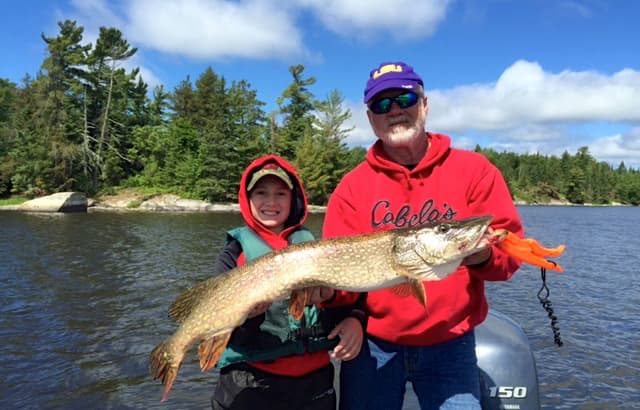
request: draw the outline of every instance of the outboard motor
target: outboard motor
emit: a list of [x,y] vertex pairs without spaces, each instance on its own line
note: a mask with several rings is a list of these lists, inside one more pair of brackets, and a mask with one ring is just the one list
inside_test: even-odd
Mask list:
[[480,371],[481,395],[482,410],[540,410],[540,403],[537,373],[535,361],[527,336],[519,325],[508,317],[491,309],[486,320],[475,329],[476,341],[476,352]]

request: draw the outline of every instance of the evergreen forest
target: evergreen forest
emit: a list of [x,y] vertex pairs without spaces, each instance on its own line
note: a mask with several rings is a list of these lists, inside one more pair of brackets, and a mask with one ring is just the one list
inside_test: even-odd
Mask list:
[[[310,90],[317,80],[305,74],[303,65],[290,66],[291,82],[275,101],[277,108],[269,113],[247,80],[228,82],[210,67],[193,80],[188,76],[171,91],[159,86],[152,89],[140,79],[138,68],[127,70],[125,62],[138,52],[116,28],[101,28],[95,44],[83,42],[83,28],[73,20],[58,22],[59,32],[55,37],[42,36],[45,57],[36,76],[26,74],[20,85],[0,77],[0,198],[19,197],[31,198],[60,191],[79,191],[91,196],[114,193],[127,187],[158,193],[174,193],[184,197],[224,203],[236,201],[240,176],[245,166],[260,155],[275,153],[291,161],[300,172],[311,204],[323,205],[342,176],[365,158],[366,148],[349,146],[344,142],[352,130],[345,125],[351,116],[338,89],[319,100]],[[614,167],[591,156],[586,146],[573,153],[565,152],[561,157],[500,152],[476,146],[476,150],[489,158],[503,173],[516,200],[530,203],[565,202],[577,204],[640,204],[640,172],[621,163]]]

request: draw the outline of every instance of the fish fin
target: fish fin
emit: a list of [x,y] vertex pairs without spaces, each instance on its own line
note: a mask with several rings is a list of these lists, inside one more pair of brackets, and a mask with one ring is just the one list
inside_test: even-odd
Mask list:
[[301,320],[304,315],[304,309],[311,297],[309,288],[305,288],[303,289],[294,289],[291,293],[288,309],[290,315],[296,320]]
[[161,399],[162,403],[166,400],[176,378],[181,364],[181,360],[176,364],[169,352],[169,345],[165,340],[153,349],[150,355],[150,370],[154,381],[160,379],[165,386]]
[[391,288],[391,291],[400,297],[407,297],[412,295],[413,293],[412,289],[409,284],[405,283],[402,283]]
[[420,303],[425,307],[427,306],[427,298],[424,287],[422,281],[416,279],[408,278],[408,284],[411,289],[413,294]]
[[171,305],[169,309],[169,317],[179,322],[183,322],[189,315],[197,304],[204,299],[203,295],[218,287],[218,284],[224,275],[220,275],[204,281],[179,295]]
[[231,332],[226,333],[203,340],[199,345],[198,352],[200,367],[202,372],[208,371],[216,365],[224,351],[231,337]]
[[424,287],[421,281],[417,279],[407,278],[407,283],[402,283],[391,288],[392,292],[401,297],[405,297],[414,296],[422,305],[426,307],[426,295]]

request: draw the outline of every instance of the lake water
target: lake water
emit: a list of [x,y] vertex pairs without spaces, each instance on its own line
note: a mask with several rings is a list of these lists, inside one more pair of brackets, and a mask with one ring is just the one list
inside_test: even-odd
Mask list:
[[[0,407],[8,409],[162,409],[208,409],[216,378],[216,372],[200,373],[194,349],[189,353],[167,402],[159,403],[163,385],[149,377],[148,354],[159,341],[174,332],[176,326],[166,315],[173,298],[199,280],[209,277],[224,237],[223,231],[240,223],[238,214],[161,214],[145,213],[31,214],[0,212]],[[563,243],[568,249],[558,261],[565,269],[565,274],[547,273],[554,311],[558,317],[563,347],[554,346],[549,320],[535,296],[540,286],[539,270],[524,266],[510,282],[490,283],[487,290],[492,307],[520,322],[530,340],[538,366],[542,407],[546,409],[640,409],[640,208],[608,207],[519,207],[528,235],[551,247]],[[309,222],[310,228],[318,232],[322,216],[314,215]],[[418,409],[414,397],[408,396],[405,409]]]

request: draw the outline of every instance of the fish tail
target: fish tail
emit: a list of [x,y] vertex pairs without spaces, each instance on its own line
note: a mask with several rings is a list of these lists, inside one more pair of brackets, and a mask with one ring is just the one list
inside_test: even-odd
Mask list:
[[152,350],[150,357],[150,370],[154,381],[160,379],[165,386],[161,399],[162,403],[166,400],[176,378],[181,363],[181,359],[176,362],[175,358],[171,353],[170,345],[168,342],[164,341]]

